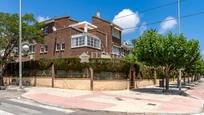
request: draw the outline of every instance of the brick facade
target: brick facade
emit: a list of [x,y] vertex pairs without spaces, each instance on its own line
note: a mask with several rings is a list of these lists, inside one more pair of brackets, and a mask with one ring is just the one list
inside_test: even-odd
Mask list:
[[[44,38],[44,43],[42,44],[35,44],[35,51],[32,55],[33,55],[33,59],[36,60],[43,58],[56,58],[61,57],[59,58],[70,57],[77,57],[83,53],[84,52],[91,56],[95,56],[98,57],[98,55],[104,53],[110,55],[112,54],[112,46],[116,44],[119,48],[121,45],[121,31],[120,31],[116,29],[113,31],[118,31],[120,38],[113,37],[112,32],[113,28],[119,26],[113,24],[98,17],[92,17],[92,25],[96,26],[96,28],[88,30],[87,33],[91,35],[95,36],[101,40],[101,47],[100,49],[84,46],[83,47],[71,48],[71,36],[74,35],[86,33],[87,32],[81,31],[82,30],[76,28],[70,27],[70,25],[79,23],[69,17],[59,17],[61,18],[57,18],[51,19],[45,22],[45,27],[43,31],[47,33],[46,34]],[[65,49],[61,51],[56,51],[56,44],[59,43],[64,43],[65,45]],[[43,53],[39,51],[42,49],[40,47],[44,45],[48,45],[47,46],[48,51]]]

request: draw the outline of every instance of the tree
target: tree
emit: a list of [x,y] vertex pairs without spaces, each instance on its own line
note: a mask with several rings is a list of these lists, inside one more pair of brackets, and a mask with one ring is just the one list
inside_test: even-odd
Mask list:
[[144,62],[145,64],[149,66],[158,67],[162,66],[164,69],[164,73],[166,80],[166,91],[170,90],[169,89],[169,83],[170,73],[174,70],[187,67],[190,63],[194,63],[199,59],[200,53],[199,46],[199,42],[195,40],[190,40],[188,41],[182,34],[180,35],[176,35],[172,33],[171,32],[166,35],[162,35],[158,34],[156,30],[151,30],[144,32],[138,39],[134,41],[134,50],[133,50],[137,55],[138,61]]
[[[3,82],[3,73],[5,69],[6,64],[10,62],[11,60],[10,55],[14,50],[15,47],[18,47],[19,33],[19,18],[18,14],[12,14],[4,13],[0,13],[0,55],[0,66],[1,64],[0,71],[0,85],[4,85]],[[44,40],[42,39],[44,35],[41,29],[43,25],[43,23],[39,23],[37,22],[32,14],[25,14],[22,18],[22,41],[33,42],[41,42]]]

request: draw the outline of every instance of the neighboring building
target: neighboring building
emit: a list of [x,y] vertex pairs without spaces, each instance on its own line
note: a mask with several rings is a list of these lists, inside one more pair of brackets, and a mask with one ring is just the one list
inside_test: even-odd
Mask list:
[[121,48],[121,34],[122,28],[114,24],[103,19],[101,19],[99,14],[96,15],[98,16],[93,16],[92,19],[92,23],[90,23],[85,21],[81,22],[76,21],[69,17],[59,17],[55,18],[45,21],[45,26],[42,30],[46,35],[44,39],[44,44],[36,44],[30,45],[30,49],[29,54],[30,58],[29,59],[37,60],[42,58],[46,58],[69,57],[77,57],[81,55],[81,54],[85,52],[86,54],[90,55],[91,58],[118,58],[123,56],[124,52]]

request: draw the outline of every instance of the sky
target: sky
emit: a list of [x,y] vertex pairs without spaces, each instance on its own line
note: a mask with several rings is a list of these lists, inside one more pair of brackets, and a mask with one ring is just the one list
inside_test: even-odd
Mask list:
[[[152,29],[157,29],[160,34],[165,34],[171,31],[177,34],[178,32],[177,9],[177,3],[176,5],[177,0],[22,0],[23,2],[22,6],[23,14],[28,13],[32,13],[38,21],[42,21],[57,16],[70,16],[74,19],[80,21],[85,21],[91,22],[91,17],[96,15],[96,12],[99,11],[101,15],[101,18],[117,24],[123,28],[124,28],[122,36],[122,41],[130,41],[139,37],[145,30]],[[201,50],[204,56],[204,13],[203,14],[189,17],[181,18],[181,32],[189,39],[199,39],[200,43]],[[181,17],[188,15],[194,14],[200,12],[204,12],[204,4],[204,0],[181,0]],[[19,0],[0,0],[0,12],[15,13],[19,12]],[[169,3],[171,5],[165,5]],[[158,7],[162,5],[164,7]],[[170,21],[164,21],[168,19]],[[158,23],[151,24],[155,22]],[[131,28],[133,29],[126,29]]]

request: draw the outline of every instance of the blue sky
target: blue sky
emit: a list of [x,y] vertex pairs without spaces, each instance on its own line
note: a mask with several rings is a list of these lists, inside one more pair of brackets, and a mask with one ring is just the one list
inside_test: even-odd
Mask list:
[[[176,0],[23,0],[23,13],[33,13],[36,18],[41,19],[51,18],[55,16],[70,16],[75,19],[81,21],[86,20],[91,22],[91,17],[95,15],[97,11],[100,11],[102,18],[112,22],[112,21],[126,28],[133,27],[139,27],[133,30],[125,31],[123,34],[123,40],[129,40],[136,39],[142,32],[144,30],[153,28],[164,34],[169,31],[173,31],[173,32],[177,33],[177,19],[176,21],[177,13],[177,4],[170,5],[166,7],[164,7],[146,12],[143,13],[142,11],[159,6],[165,4],[169,3],[176,2]],[[181,32],[190,39],[192,38],[199,39],[201,48],[204,54],[204,28],[203,30],[204,24],[204,13],[203,15],[195,16],[181,19]],[[182,0],[181,7],[181,16],[199,12],[204,11],[204,0]],[[0,0],[0,12],[18,13],[18,0]],[[158,23],[153,25],[147,25],[150,23],[157,21],[161,21],[167,19],[174,19],[176,20],[166,21],[162,23]],[[118,19],[117,18],[126,15],[130,14],[134,14],[133,15]],[[137,26],[142,24],[145,26]]]

